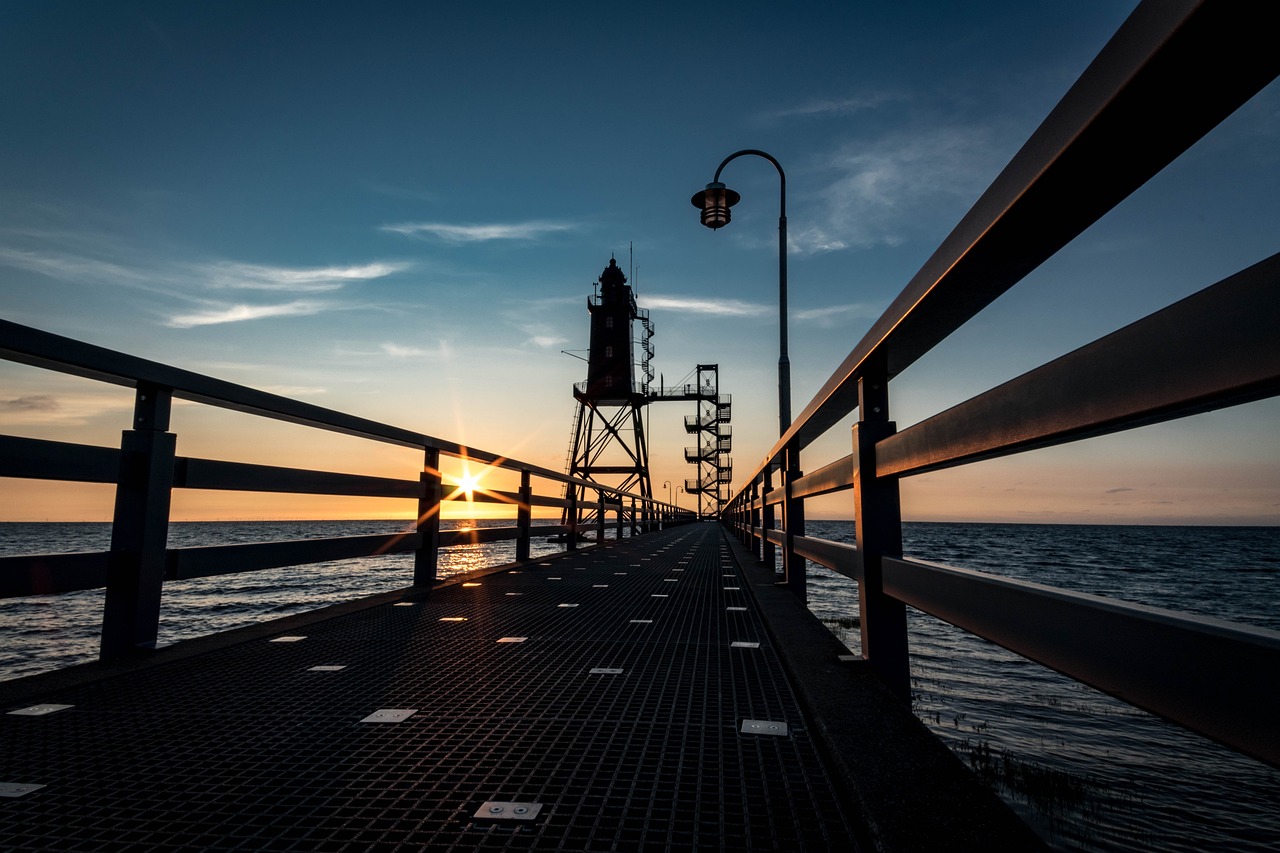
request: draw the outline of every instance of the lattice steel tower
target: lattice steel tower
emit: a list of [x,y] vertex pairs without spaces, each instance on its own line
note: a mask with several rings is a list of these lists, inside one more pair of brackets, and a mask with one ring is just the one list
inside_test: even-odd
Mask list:
[[[576,384],[573,391],[577,403],[568,469],[569,475],[651,498],[652,492],[642,411],[649,400],[653,328],[646,310],[639,309],[625,275],[612,258],[597,282],[599,290],[587,300],[591,321],[587,381]],[[598,509],[593,499],[586,496],[587,488],[569,486],[565,493],[576,492],[578,529],[588,528],[595,520]],[[633,338],[633,322],[640,321],[640,338]],[[636,366],[640,367],[640,382],[636,381]],[[565,523],[569,522],[569,509],[565,509]],[[637,343],[640,359],[637,366]]]

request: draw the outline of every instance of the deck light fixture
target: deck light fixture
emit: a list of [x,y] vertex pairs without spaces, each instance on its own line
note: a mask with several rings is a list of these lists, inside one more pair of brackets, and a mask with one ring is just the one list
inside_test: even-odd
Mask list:
[[778,161],[766,152],[755,149],[744,149],[725,158],[716,171],[712,182],[691,198],[692,205],[701,210],[701,223],[714,230],[729,224],[731,217],[730,208],[741,200],[740,194],[727,188],[720,180],[721,171],[729,162],[743,155],[754,155],[768,160],[777,170],[780,177],[779,254],[780,350],[779,365],[779,407],[780,435],[784,435],[791,423],[790,369],[788,351],[787,318],[787,241],[786,218],[786,180],[784,171]]

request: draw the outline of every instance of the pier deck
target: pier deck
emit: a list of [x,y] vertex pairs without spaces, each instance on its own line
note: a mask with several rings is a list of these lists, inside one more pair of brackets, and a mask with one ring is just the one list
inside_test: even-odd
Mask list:
[[[694,524],[444,585],[418,601],[402,592],[335,614],[306,615],[160,651],[145,665],[98,666],[2,685],[0,785],[44,787],[0,798],[0,849],[12,850],[208,849],[215,850],[851,850],[896,846],[892,818],[859,814],[886,794],[853,795],[857,782],[808,718],[746,575],[749,569],[768,580],[718,524]],[[45,714],[11,713],[34,706],[71,706]],[[837,667],[834,637],[821,662]],[[898,790],[887,798],[910,801],[915,792]],[[880,746],[863,744],[872,759]]]

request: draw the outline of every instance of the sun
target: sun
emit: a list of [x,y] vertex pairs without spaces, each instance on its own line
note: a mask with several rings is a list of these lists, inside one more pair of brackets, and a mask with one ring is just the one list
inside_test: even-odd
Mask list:
[[464,473],[458,478],[457,489],[460,492],[465,493],[468,499],[472,497],[474,492],[479,486],[482,476],[481,474]]

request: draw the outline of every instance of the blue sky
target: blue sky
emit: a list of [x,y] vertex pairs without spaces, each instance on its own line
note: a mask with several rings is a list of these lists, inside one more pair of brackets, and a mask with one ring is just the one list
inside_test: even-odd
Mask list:
[[[21,323],[563,469],[580,362],[560,353],[587,346],[586,295],[612,254],[628,270],[657,327],[655,369],[674,382],[700,362],[720,363],[722,388],[734,396],[735,459],[746,474],[775,439],[777,174],[762,159],[742,158],[725,169],[724,181],[744,195],[728,230],[703,230],[688,199],[735,149],[769,150],[788,170],[794,410],[798,412],[1131,12],[1134,3],[652,3],[617,9],[581,4],[7,2],[0,11],[0,315]],[[1276,251],[1280,92],[1273,84],[1176,163],[894,384],[894,417],[907,425],[1097,337]],[[1280,523],[1279,406],[1268,402],[908,482],[904,502],[913,518]],[[128,394],[19,367],[0,366],[0,427],[13,434],[114,445],[127,420]],[[230,415],[186,411],[179,411],[179,452],[315,467],[348,455]],[[655,482],[684,479],[682,408],[665,403],[649,413]],[[110,496],[68,502],[64,490],[0,482],[0,513],[49,501],[48,513],[93,514]],[[848,451],[842,427],[813,448],[814,467]],[[381,450],[347,467],[393,466]],[[837,500],[821,513],[845,517]]]

